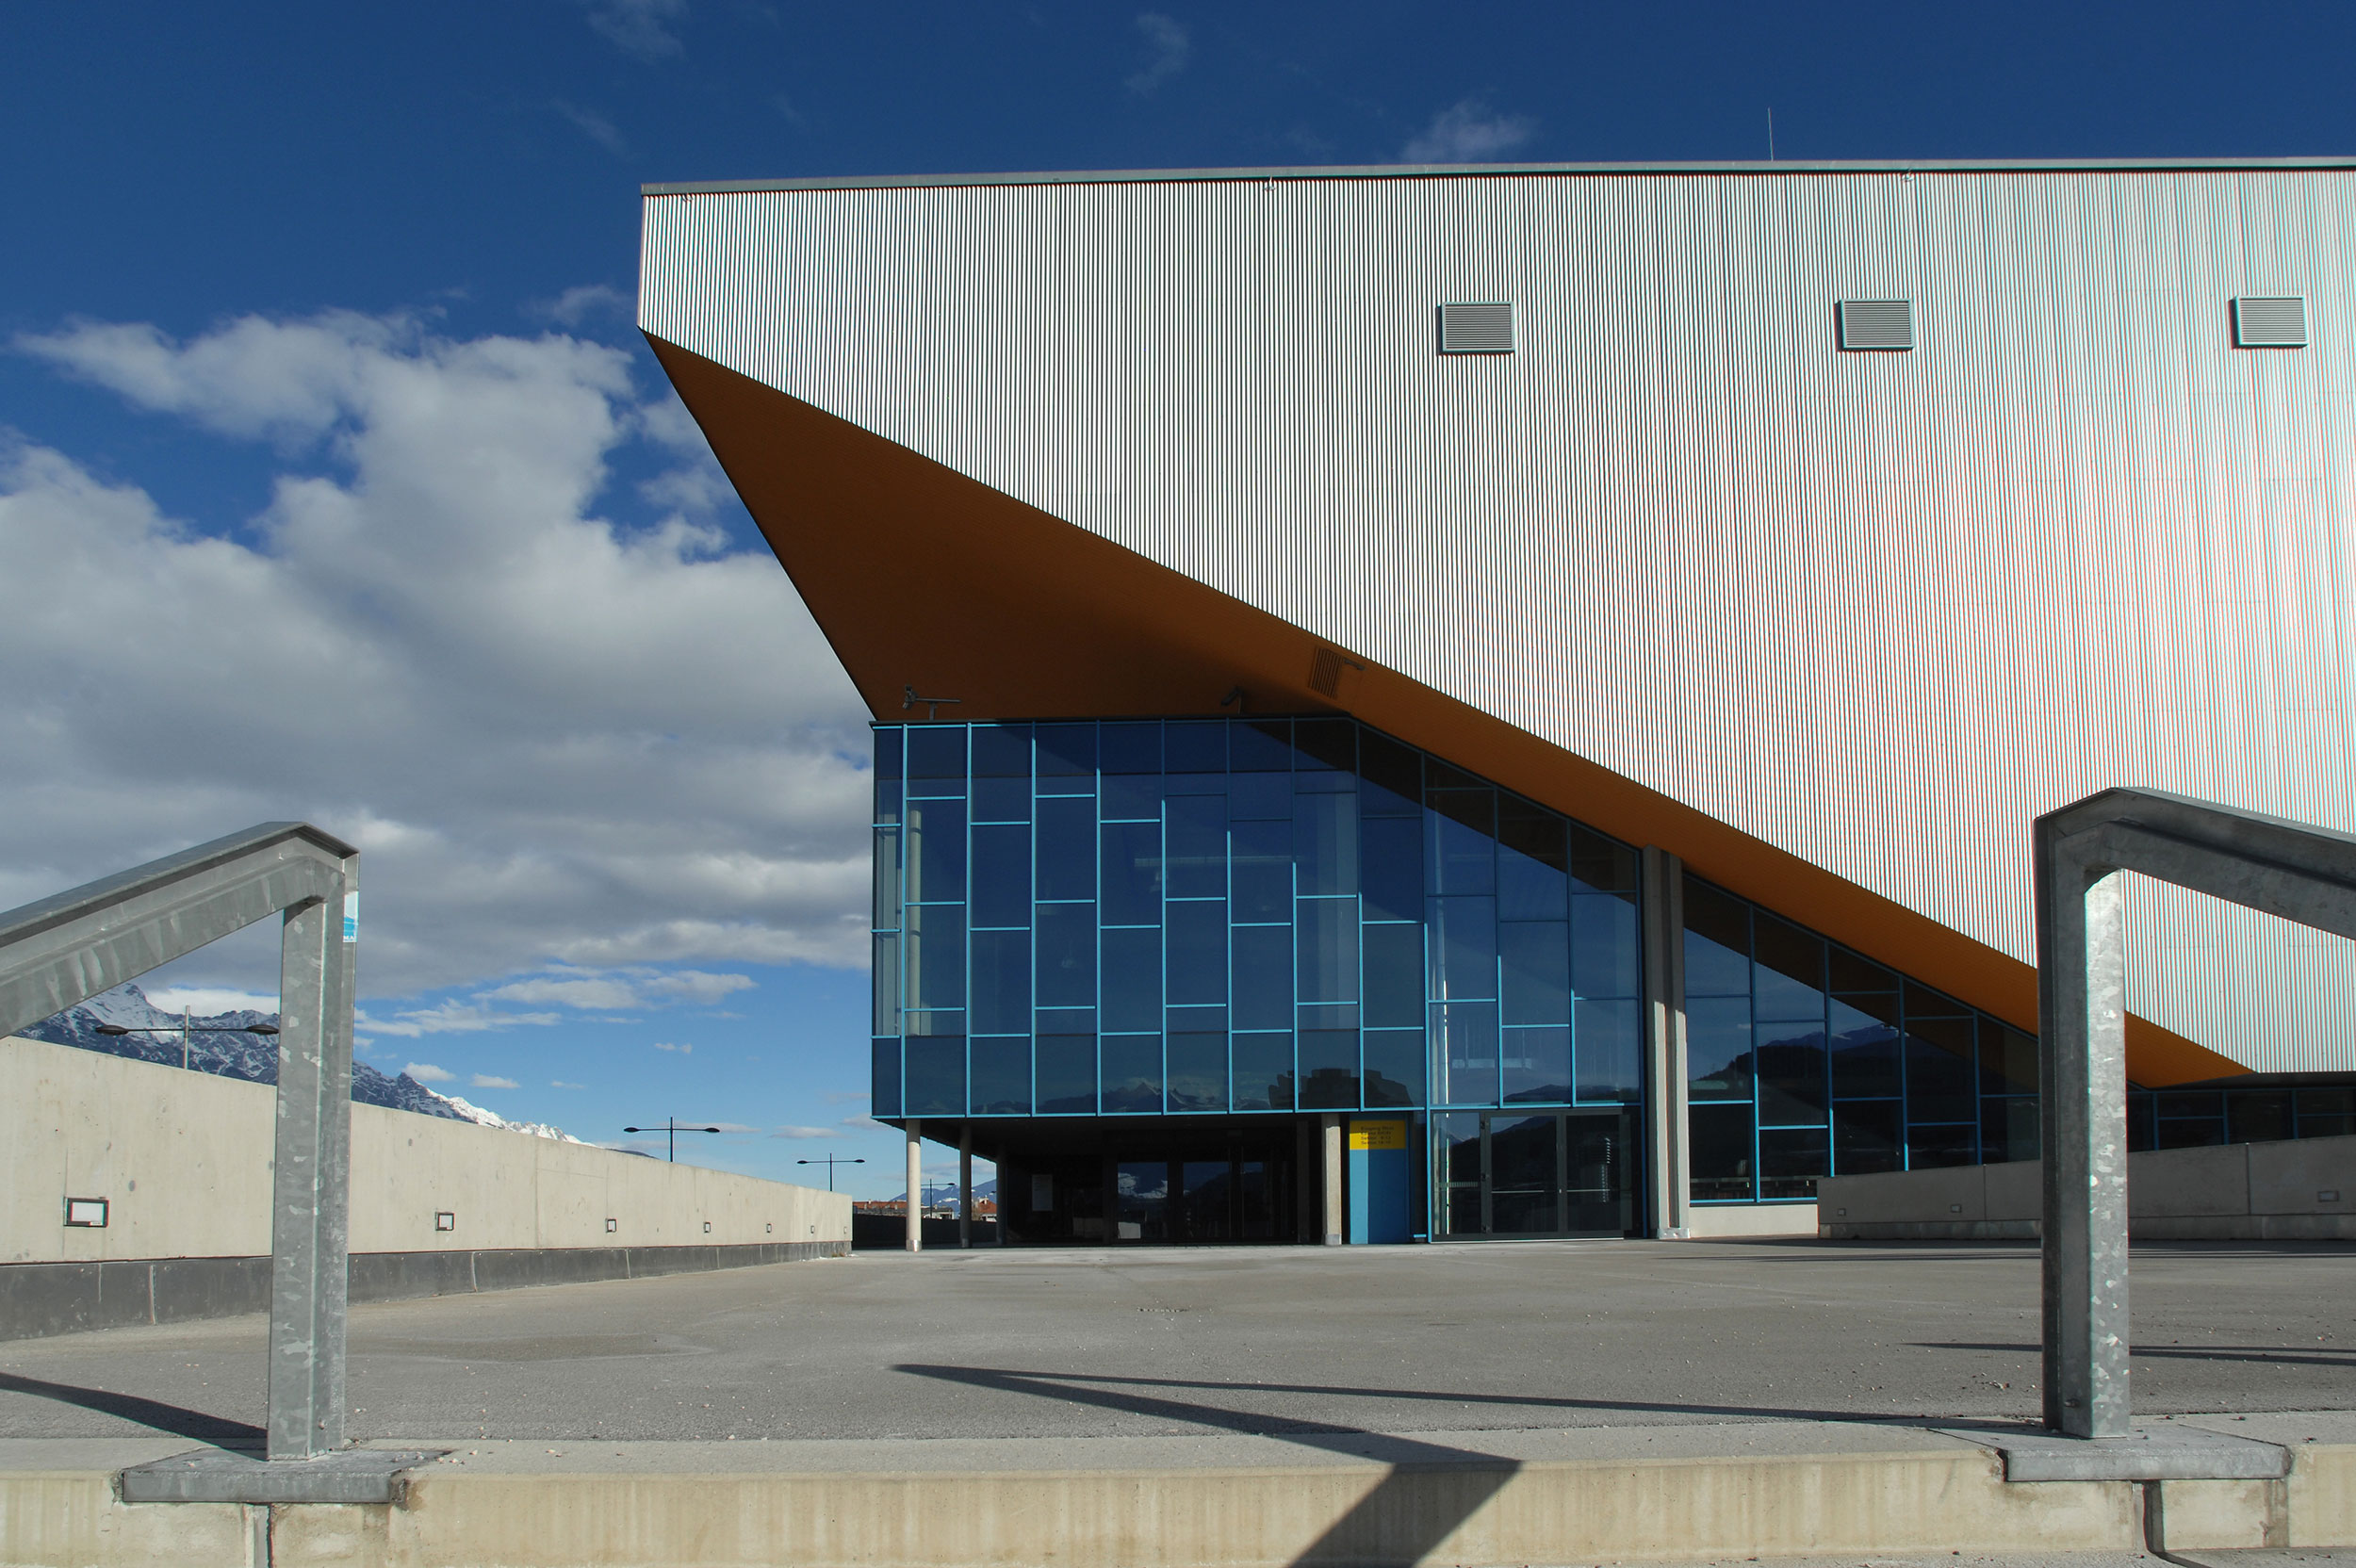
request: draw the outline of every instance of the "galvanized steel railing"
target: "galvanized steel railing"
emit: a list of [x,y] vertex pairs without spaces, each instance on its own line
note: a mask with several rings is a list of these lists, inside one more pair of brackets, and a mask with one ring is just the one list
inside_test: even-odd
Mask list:
[[357,850],[304,823],[268,823],[0,915],[0,1034],[5,1036],[275,913],[284,916],[272,1229],[273,1265],[268,1388],[267,1452],[270,1460],[309,1459],[343,1446],[353,980],[357,936]]

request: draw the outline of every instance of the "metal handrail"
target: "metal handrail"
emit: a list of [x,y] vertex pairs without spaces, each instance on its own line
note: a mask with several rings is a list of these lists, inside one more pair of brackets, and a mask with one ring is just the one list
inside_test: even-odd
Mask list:
[[270,1461],[309,1459],[343,1446],[353,987],[357,937],[357,850],[306,823],[270,822],[0,914],[0,1036],[62,1010],[275,913],[284,916],[272,1228],[272,1297],[268,1388],[267,1452]]
[[2125,945],[2123,899],[2116,873],[2131,871],[2348,938],[2356,939],[2356,836],[2158,791],[2113,788],[2037,818],[2033,835],[2040,1036],[2044,1418],[2048,1428],[2082,1438],[2122,1438],[2130,1434],[2127,1168],[2124,1060]]

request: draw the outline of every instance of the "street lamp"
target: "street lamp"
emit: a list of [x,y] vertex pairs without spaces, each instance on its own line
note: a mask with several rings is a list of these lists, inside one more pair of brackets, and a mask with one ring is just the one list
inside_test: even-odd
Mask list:
[[[182,1049],[181,1068],[187,1069],[190,1066],[189,1037],[191,1030],[191,1011],[185,1008],[183,1020],[176,1029],[170,1026],[124,1026],[99,1022],[95,1031],[102,1036],[119,1037],[138,1033],[178,1034]],[[265,1023],[243,1026],[213,1026],[198,1032],[210,1033],[242,1033],[273,1037],[281,1032],[277,1026]]]
[[710,1134],[718,1134],[723,1130],[717,1126],[687,1126],[677,1123],[675,1119],[666,1119],[665,1126],[659,1128],[624,1127],[625,1134],[649,1133],[663,1130],[669,1136],[669,1159],[676,1163],[676,1135],[680,1132]]
[[833,1177],[834,1168],[839,1165],[858,1165],[866,1163],[863,1158],[841,1159],[830,1154],[821,1159],[797,1159],[796,1164],[803,1166],[821,1164],[827,1166],[828,1192],[833,1192]]

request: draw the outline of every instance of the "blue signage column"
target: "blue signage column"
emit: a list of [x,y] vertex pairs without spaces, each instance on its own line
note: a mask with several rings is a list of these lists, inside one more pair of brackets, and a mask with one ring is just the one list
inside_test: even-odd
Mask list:
[[1348,1239],[1350,1244],[1405,1243],[1412,1238],[1411,1201],[1413,1186],[1408,1121],[1403,1118],[1351,1118],[1348,1128],[1347,1173],[1349,1199]]

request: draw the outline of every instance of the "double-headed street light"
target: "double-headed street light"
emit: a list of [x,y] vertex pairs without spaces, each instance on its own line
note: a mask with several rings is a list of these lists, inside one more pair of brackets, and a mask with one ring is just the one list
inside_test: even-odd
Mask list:
[[797,1159],[795,1163],[802,1166],[824,1164],[827,1168],[828,1189],[830,1193],[834,1190],[833,1185],[834,1168],[839,1165],[857,1165],[865,1163],[863,1158],[841,1159],[830,1154],[821,1159]]
[[[190,1065],[189,1037],[192,1031],[191,1010],[184,1009],[184,1017],[179,1026],[124,1026],[101,1022],[95,1028],[101,1036],[119,1037],[134,1034],[178,1034],[182,1050],[181,1068],[188,1069]],[[193,1031],[210,1034],[238,1033],[273,1037],[280,1033],[279,1026],[264,1023],[240,1026],[212,1026]]]
[[663,1131],[668,1135],[669,1146],[669,1160],[676,1163],[676,1136],[679,1132],[709,1134],[718,1134],[723,1130],[717,1126],[687,1126],[677,1123],[675,1119],[666,1119],[665,1126],[642,1128],[633,1126],[623,1128],[626,1134],[648,1133]]

